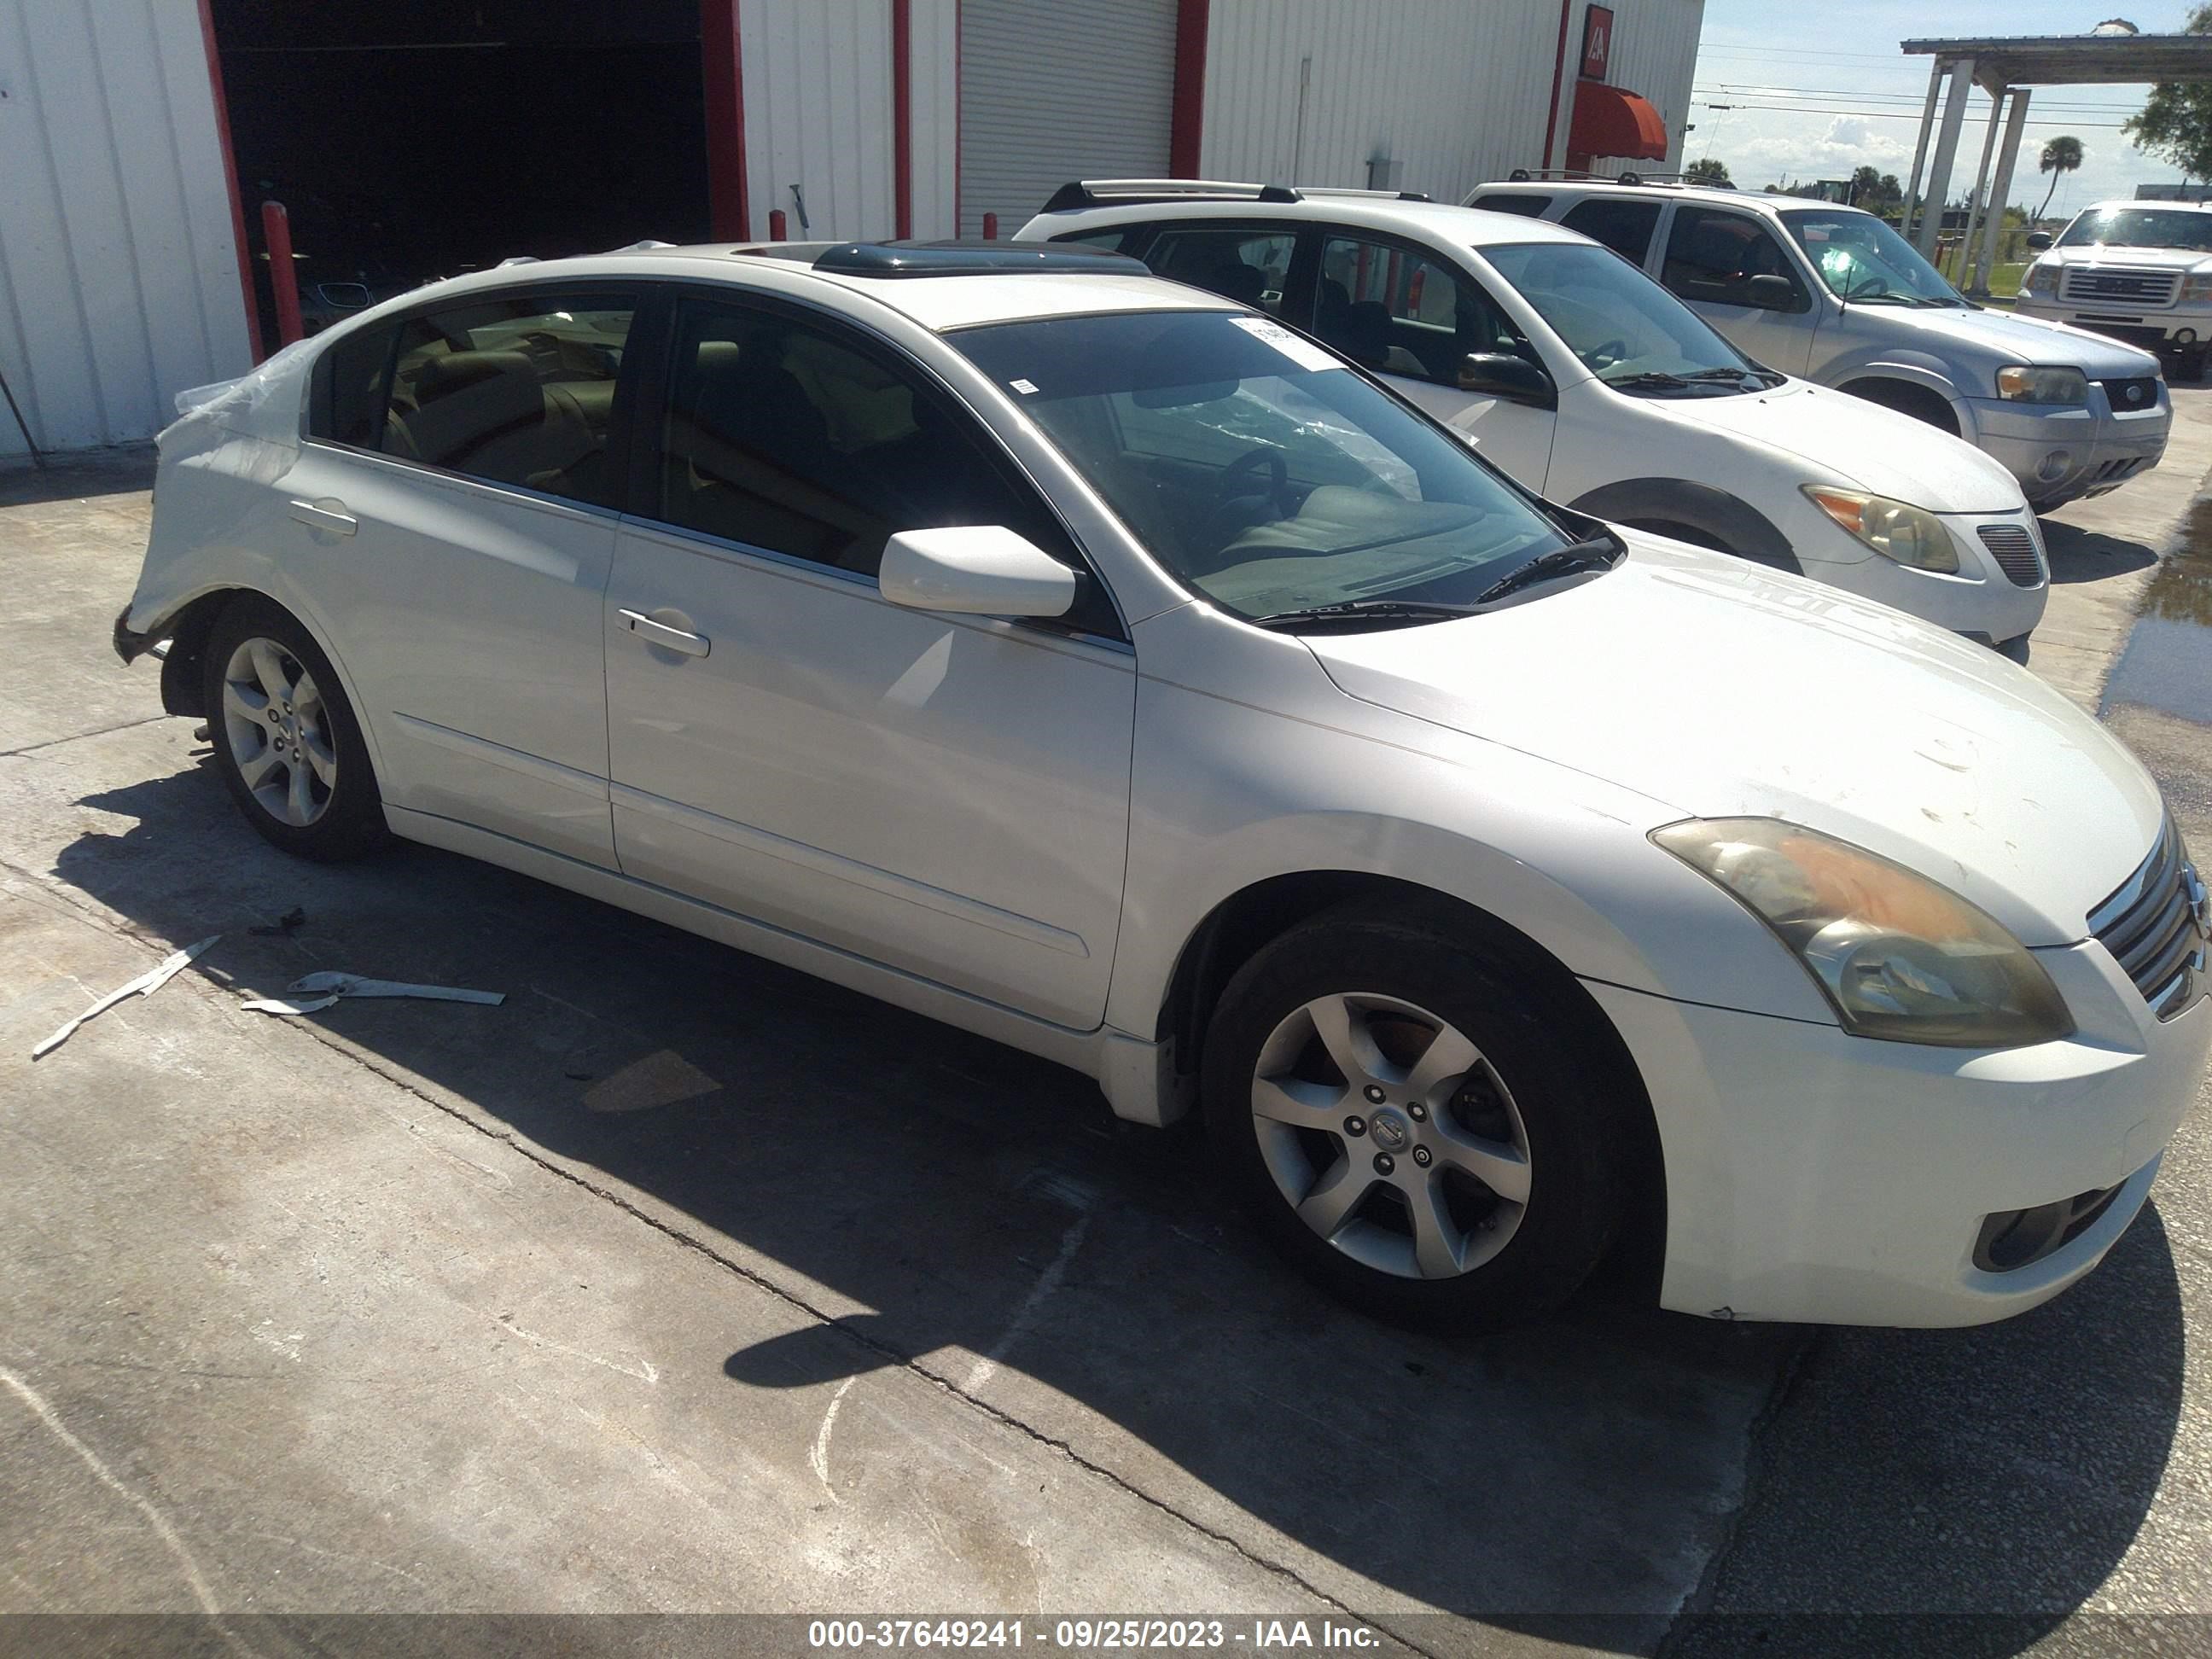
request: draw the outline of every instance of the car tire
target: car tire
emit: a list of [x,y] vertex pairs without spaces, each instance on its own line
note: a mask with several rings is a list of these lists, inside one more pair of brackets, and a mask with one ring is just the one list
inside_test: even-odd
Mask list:
[[216,768],[246,820],[269,842],[287,853],[320,861],[343,861],[373,851],[387,838],[380,796],[360,728],[328,658],[298,619],[264,596],[244,595],[228,605],[212,625],[203,653],[204,708]]
[[1300,1271],[1355,1308],[1392,1322],[1463,1331],[1494,1328],[1537,1317],[1568,1301],[1604,1256],[1627,1208],[1633,1126],[1625,1120],[1632,1096],[1597,1059],[1583,1011],[1543,990],[1543,973],[1419,915],[1343,908],[1299,926],[1261,951],[1232,978],[1218,1003],[1203,1044],[1202,1100],[1208,1135],[1231,1185],[1272,1244]]

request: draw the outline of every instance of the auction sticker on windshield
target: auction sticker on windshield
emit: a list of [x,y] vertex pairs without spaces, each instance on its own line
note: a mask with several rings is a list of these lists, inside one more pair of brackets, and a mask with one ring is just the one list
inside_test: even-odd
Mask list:
[[1334,369],[1342,366],[1334,356],[1281,324],[1265,318],[1252,316],[1238,316],[1230,319],[1237,326],[1279,351],[1300,368],[1316,371]]

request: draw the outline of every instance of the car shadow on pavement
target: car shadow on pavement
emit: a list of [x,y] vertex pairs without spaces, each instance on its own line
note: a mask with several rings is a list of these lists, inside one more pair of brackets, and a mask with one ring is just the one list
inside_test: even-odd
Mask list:
[[2159,561],[2156,550],[2144,544],[2045,517],[2040,521],[2052,585],[2094,581],[2148,568]]
[[[1404,1597],[1549,1638],[1644,1652],[1663,1638],[1686,1579],[1728,1538],[1772,1547],[1784,1565],[1740,1584],[1734,1548],[1707,1566],[1701,1595],[1717,1607],[1988,1608],[2058,1617],[2102,1584],[2138,1529],[2165,1467],[2180,1410],[2181,1310],[2172,1260],[2154,1216],[2145,1216],[2103,1270],[2047,1309],[1984,1332],[1829,1332],[1697,1321],[1592,1297],[1546,1326],[1475,1340],[1411,1334],[1366,1321],[1292,1278],[1218,1197],[1198,1136],[1119,1126],[1088,1079],[721,946],[474,861],[414,846],[335,868],[287,860],[252,835],[206,766],[83,798],[81,806],[131,821],[125,834],[83,833],[58,853],[56,873],[153,938],[224,937],[197,968],[218,983],[264,994],[321,968],[507,992],[501,1008],[401,1001],[341,1003],[314,1023],[532,1155],[582,1166],[661,1224],[822,1316],[805,1331],[729,1354],[732,1389],[808,1388],[910,1364],[1204,1524],[1362,1602],[1306,1551]],[[305,921],[255,936],[296,906]],[[1948,1593],[1959,1560],[1978,1576]]]

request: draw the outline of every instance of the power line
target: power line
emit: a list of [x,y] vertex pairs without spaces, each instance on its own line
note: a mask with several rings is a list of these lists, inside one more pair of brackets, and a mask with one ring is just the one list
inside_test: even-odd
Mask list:
[[[1712,91],[1726,95],[1802,95],[1824,97],[1844,97],[1878,101],[1921,105],[1924,100],[1924,93],[1893,93],[1852,88],[1796,87],[1771,82],[1741,83],[1714,82],[1692,91]],[[2097,113],[2133,113],[2132,106],[2127,104],[2082,101],[2046,100],[2034,104],[2031,107]]]
[[[1918,123],[1923,118],[1917,113],[1895,110],[1839,107],[1835,106],[1750,102],[1730,100],[1729,107],[1768,112],[1819,114]],[[2063,125],[2087,130],[2121,130],[2126,124],[2119,122],[2079,121],[2069,118],[2037,123],[2041,125]],[[1692,103],[1710,109],[1716,106],[1711,101],[1692,98]]]

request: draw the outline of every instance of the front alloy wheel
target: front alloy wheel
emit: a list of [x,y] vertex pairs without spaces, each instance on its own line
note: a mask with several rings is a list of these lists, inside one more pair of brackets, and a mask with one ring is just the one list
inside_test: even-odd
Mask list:
[[1251,1082],[1251,1109],[1261,1157],[1281,1195],[1313,1233],[1358,1263],[1405,1279],[1446,1279],[1476,1270],[1496,1256],[1511,1240],[1529,1203],[1531,1168],[1528,1135],[1510,1093],[1469,1038],[1440,1017],[1413,1003],[1371,992],[1316,998],[1285,1017],[1262,1046]]
[[1517,1322],[1563,1304],[1589,1276],[1618,1232],[1633,1195],[1645,1122],[1638,1080],[1620,1069],[1600,1012],[1558,964],[1447,900],[1389,897],[1347,902],[1294,927],[1254,954],[1223,988],[1204,1032],[1201,1091],[1206,1126],[1225,1175],[1271,1243],[1299,1269],[1361,1310],[1401,1322],[1468,1330]]

